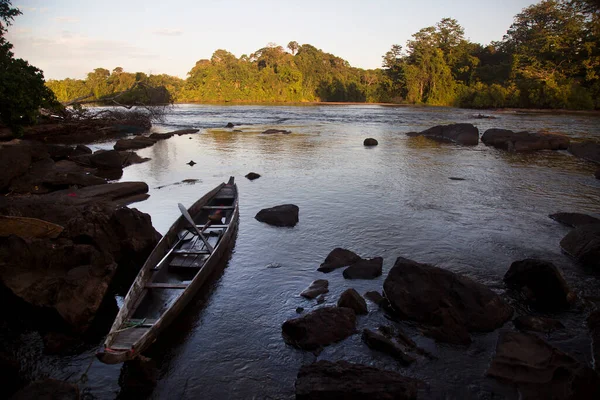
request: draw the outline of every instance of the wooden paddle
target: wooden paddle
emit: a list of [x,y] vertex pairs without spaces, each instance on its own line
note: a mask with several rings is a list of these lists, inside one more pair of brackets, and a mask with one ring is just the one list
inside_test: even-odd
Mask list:
[[203,234],[198,228],[194,222],[192,218],[185,207],[180,203],[178,203],[178,206],[181,212],[185,219],[189,222],[196,232],[200,238],[204,243],[211,254],[214,250],[212,246],[211,246],[206,238]]

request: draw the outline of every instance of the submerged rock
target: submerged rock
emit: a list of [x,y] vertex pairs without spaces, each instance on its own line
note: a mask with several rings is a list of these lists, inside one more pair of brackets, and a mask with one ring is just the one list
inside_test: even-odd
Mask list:
[[378,369],[373,367],[359,364],[354,364],[344,361],[333,362],[322,360],[315,363],[302,366],[299,371],[295,385],[297,400],[325,400],[336,399],[359,400],[365,399],[382,400],[412,400],[417,399],[418,389],[425,386],[422,381],[404,376],[396,372]]
[[306,350],[318,350],[322,347],[342,340],[355,333],[356,317],[354,311],[348,308],[338,307],[324,307],[313,311],[301,317],[286,321],[282,326],[282,335],[286,343],[298,348]]
[[264,131],[263,130],[262,134],[289,134],[292,132],[288,130],[276,129],[268,129]]
[[504,277],[504,281],[509,285],[521,291],[528,302],[536,308],[545,311],[555,311],[569,307],[575,297],[558,268],[550,262],[534,259],[527,259],[513,262]]
[[351,265],[360,260],[362,258],[355,253],[349,250],[341,248],[336,248],[330,252],[323,263],[322,263],[318,269],[318,271],[327,273],[332,271],[338,268]]
[[363,144],[365,146],[376,146],[378,145],[378,141],[376,139],[372,138],[365,138]]
[[401,318],[413,320],[425,324],[426,334],[440,341],[458,344],[469,344],[471,340],[468,332],[488,332],[500,327],[511,318],[513,310],[502,298],[485,286],[468,278],[440,268],[399,257],[384,282],[384,292],[392,307]]
[[600,223],[600,219],[590,216],[586,214],[578,213],[573,213],[562,212],[549,215],[550,218],[562,224],[575,228],[580,226],[589,224]]
[[261,177],[261,175],[257,173],[251,172],[244,176],[248,179],[252,181]]
[[349,279],[373,279],[381,276],[382,272],[383,258],[381,257],[376,257],[372,259],[362,259],[354,263],[344,270],[343,273],[344,278]]
[[319,279],[311,283],[309,287],[299,294],[308,299],[313,299],[317,297],[322,294],[329,292],[328,287],[329,282],[327,280]]
[[116,142],[113,148],[118,151],[136,149],[140,149],[151,146],[155,144],[157,140],[148,137],[144,137],[140,136],[141,137],[137,137],[130,139],[121,139]]
[[559,321],[551,318],[528,315],[520,316],[513,320],[513,323],[517,329],[528,331],[534,331],[539,332],[548,333],[565,328],[563,324]]
[[563,251],[584,265],[593,268],[600,268],[600,224],[587,224],[574,229],[561,240],[560,245]]
[[368,310],[366,302],[355,289],[351,288],[344,291],[341,295],[337,303],[337,307],[344,307],[352,309],[357,315],[364,314],[368,314]]
[[155,141],[168,139],[174,136],[174,133],[172,132],[169,132],[165,133],[152,133],[148,138]]
[[193,134],[199,132],[199,129],[180,129],[182,130],[171,131],[173,132],[168,132],[169,134],[181,136],[187,134]]
[[481,137],[482,142],[488,146],[492,146],[504,150],[511,152],[525,152],[541,150],[567,150],[570,141],[568,137],[559,134],[543,132],[532,133],[524,131],[520,132],[514,132],[510,130],[493,128],[487,130]]
[[507,383],[515,384],[518,389],[521,399],[600,399],[600,378],[592,369],[547,343],[536,335],[513,332],[502,332],[499,338],[496,349],[496,353],[486,374]]
[[415,358],[405,353],[404,349],[395,341],[378,332],[372,331],[368,329],[364,329],[362,335],[362,340],[372,349],[386,353],[390,355],[399,361],[404,365],[408,365],[415,361]]
[[258,221],[266,223],[270,225],[281,227],[294,227],[299,221],[299,207],[292,204],[286,204],[260,210],[255,217]]
[[479,131],[474,125],[466,123],[458,123],[460,124],[441,125],[430,128],[424,131],[407,133],[408,136],[423,136],[442,141],[448,141],[463,145],[477,145],[479,141]]

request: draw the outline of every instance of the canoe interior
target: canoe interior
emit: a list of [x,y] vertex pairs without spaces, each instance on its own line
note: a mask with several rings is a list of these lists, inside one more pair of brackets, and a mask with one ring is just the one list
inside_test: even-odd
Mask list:
[[128,293],[105,342],[105,349],[141,352],[155,340],[158,334],[183,308],[211,273],[227,249],[236,227],[238,216],[238,203],[237,188],[231,178],[229,183],[220,185],[208,193],[191,206],[188,210],[196,225],[201,229],[210,221],[208,228],[202,233],[213,249],[212,253],[186,220],[182,216],[177,220],[161,240],[146,262]]

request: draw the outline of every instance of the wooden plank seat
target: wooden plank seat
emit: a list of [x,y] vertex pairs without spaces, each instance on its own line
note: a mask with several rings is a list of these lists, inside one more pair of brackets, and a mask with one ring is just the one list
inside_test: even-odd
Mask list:
[[170,283],[154,282],[150,282],[152,283],[148,283],[144,286],[147,288],[154,289],[184,289],[186,288],[190,285],[186,283]]
[[190,249],[175,249],[177,250],[173,250],[173,254],[195,255],[207,254],[206,255],[210,254],[210,252],[206,250]]
[[232,206],[203,206],[202,209],[209,210],[231,210],[235,208]]

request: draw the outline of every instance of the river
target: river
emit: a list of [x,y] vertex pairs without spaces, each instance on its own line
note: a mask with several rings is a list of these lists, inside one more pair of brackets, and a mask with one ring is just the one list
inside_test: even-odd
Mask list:
[[[158,364],[159,378],[150,396],[157,399],[294,399],[294,382],[300,365],[319,359],[346,360],[398,371],[429,383],[428,398],[463,399],[518,398],[515,390],[483,375],[494,352],[498,332],[474,335],[470,347],[438,345],[426,338],[409,322],[400,325],[417,343],[438,356],[436,360],[422,360],[404,368],[390,357],[364,346],[358,334],[327,348],[318,356],[285,345],[281,335],[281,323],[296,316],[296,308],[315,309],[317,303],[298,296],[314,279],[327,278],[330,283],[325,305],[333,305],[345,289],[352,287],[362,294],[370,290],[381,290],[385,277],[398,256],[460,272],[503,294],[503,276],[513,261],[539,256],[556,264],[579,295],[600,296],[599,274],[593,275],[561,253],[559,242],[570,230],[547,217],[557,211],[582,212],[597,215],[600,210],[600,181],[592,177],[596,167],[563,151],[528,154],[511,154],[482,145],[466,147],[404,136],[405,132],[423,130],[435,125],[457,122],[474,123],[482,134],[488,128],[561,132],[574,139],[600,139],[598,115],[542,113],[490,112],[497,119],[476,119],[474,110],[357,105],[270,106],[252,105],[179,105],[170,110],[164,122],[152,128],[159,133],[184,128],[200,128],[200,133],[173,137],[137,152],[151,161],[126,168],[121,181],[147,181],[150,198],[130,206],[150,214],[157,230],[163,234],[179,215],[177,202],[189,205],[216,185],[235,175],[240,195],[240,224],[235,247],[222,273],[212,279],[211,288],[200,294],[148,353]],[[119,397],[121,366],[105,365],[92,359],[99,342],[72,356],[41,356],[40,342],[32,332],[20,339],[27,345],[26,357],[42,358],[30,375],[77,380],[89,366],[86,382],[80,384],[87,398],[110,399]],[[334,247],[348,248],[364,257],[384,257],[383,276],[373,280],[345,281],[340,270],[324,275],[316,270]],[[558,314],[567,331],[548,336],[549,342],[585,362],[591,362],[590,341],[584,324],[586,313],[577,309]],[[260,209],[287,203],[299,205],[301,222],[294,228],[274,228],[253,219]],[[392,323],[369,301],[370,315],[358,318],[358,330]],[[268,128],[291,130],[290,135],[261,135]],[[375,137],[380,145],[370,148],[363,147],[364,138]],[[250,171],[263,175],[253,182],[243,177]],[[112,147],[113,142],[95,144],[96,149]],[[223,128],[229,121],[237,126],[231,130]],[[516,304],[517,314],[528,311]],[[198,179],[195,183],[180,183],[186,179]]]

